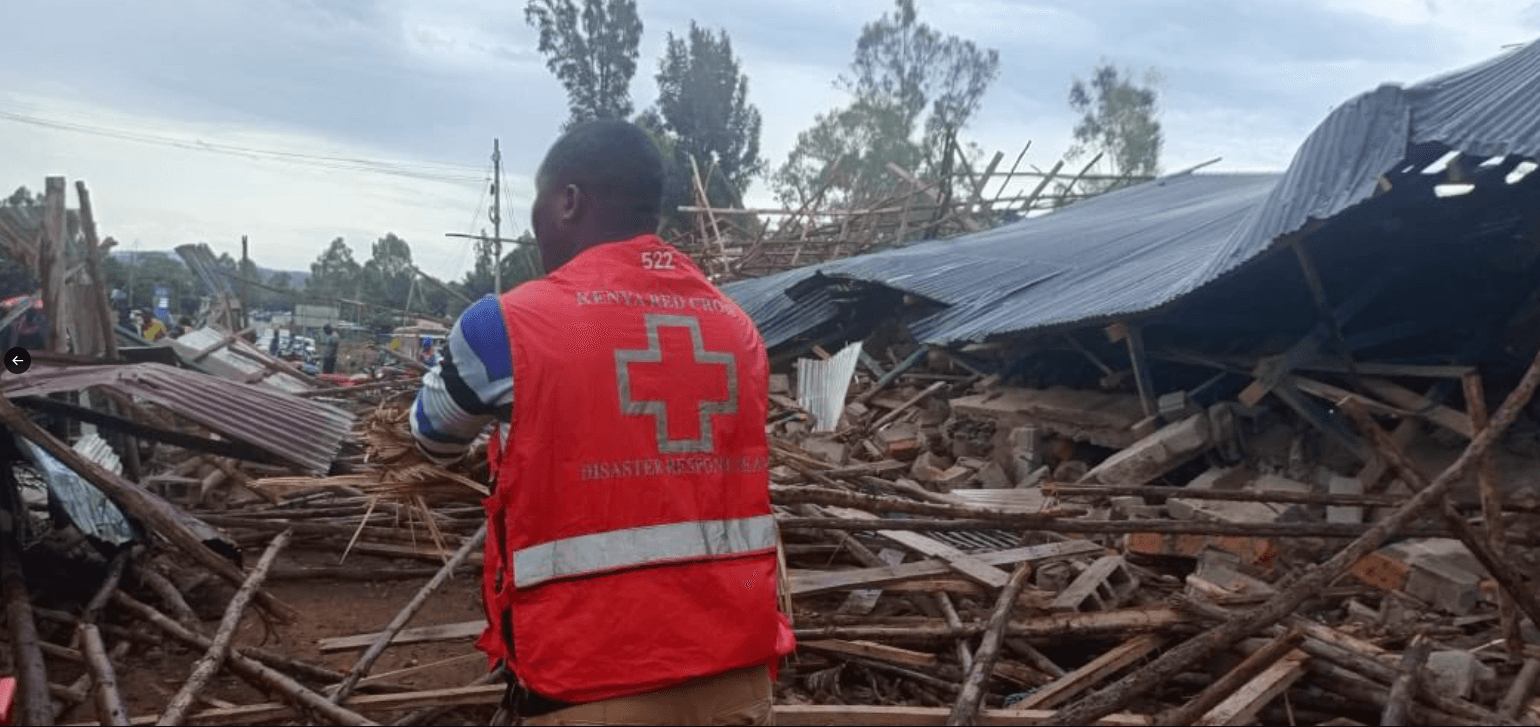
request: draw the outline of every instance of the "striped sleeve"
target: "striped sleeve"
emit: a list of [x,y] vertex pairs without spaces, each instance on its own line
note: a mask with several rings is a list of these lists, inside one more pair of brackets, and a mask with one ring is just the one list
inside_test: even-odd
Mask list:
[[498,300],[490,294],[474,304],[463,313],[451,332],[440,362],[425,375],[410,418],[414,438],[423,454],[435,463],[448,464],[460,459],[477,436],[493,421],[510,422],[513,397],[511,355],[509,337]]

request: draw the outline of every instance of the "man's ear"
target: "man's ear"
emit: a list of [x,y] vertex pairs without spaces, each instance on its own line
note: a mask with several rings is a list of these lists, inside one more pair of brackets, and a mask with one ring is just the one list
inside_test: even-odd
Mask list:
[[576,222],[584,211],[587,201],[578,186],[574,184],[567,184],[562,192],[561,203],[559,214],[562,221],[570,224]]

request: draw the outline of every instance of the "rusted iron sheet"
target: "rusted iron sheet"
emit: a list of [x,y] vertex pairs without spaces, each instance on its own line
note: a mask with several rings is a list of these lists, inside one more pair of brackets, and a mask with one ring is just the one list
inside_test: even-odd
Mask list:
[[260,447],[313,475],[326,474],[352,424],[352,416],[345,411],[320,403],[187,370],[151,363],[128,365],[59,367],[36,363],[25,376],[4,377],[0,392],[9,398],[79,390],[101,385],[162,406],[219,434]]

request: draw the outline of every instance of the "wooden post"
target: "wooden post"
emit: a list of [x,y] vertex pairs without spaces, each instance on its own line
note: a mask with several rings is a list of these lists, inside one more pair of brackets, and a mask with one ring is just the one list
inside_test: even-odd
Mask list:
[[106,289],[106,282],[101,263],[102,245],[99,239],[88,189],[83,181],[76,181],[76,189],[80,207],[81,226],[86,245],[86,260],[88,275],[97,294],[88,302],[98,313],[104,337],[105,349],[103,353],[108,359],[116,360],[117,354],[115,327],[110,301]]
[[66,182],[64,177],[48,177],[45,181],[43,242],[39,257],[39,276],[43,291],[44,311],[47,322],[47,334],[46,351],[68,352],[65,308],[67,304],[65,281],[68,264],[66,243],[67,239],[67,224],[65,190]]
[[[339,725],[372,725],[376,723],[350,710],[332,703],[292,678],[245,655],[242,649],[230,652],[227,657],[231,670],[260,689],[274,691],[287,696],[301,707],[311,710]],[[136,600],[119,589],[113,597],[117,603],[134,612],[178,640],[198,648],[206,649],[213,644],[209,639],[193,632],[151,607]]]
[[18,708],[13,716],[14,724],[52,725],[52,705],[48,689],[48,678],[34,619],[34,615],[20,560],[20,543],[17,530],[21,519],[26,517],[9,463],[0,463],[0,505],[5,509],[0,514],[0,586],[4,592],[7,623],[18,686],[17,696]]
[[240,303],[241,309],[240,328],[245,329],[249,326],[249,286],[247,280],[247,271],[249,267],[248,240],[247,235],[242,235],[241,242],[242,255],[240,273]]
[[256,566],[228,605],[212,642],[206,653],[196,664],[191,674],[177,694],[173,697],[159,721],[158,725],[176,725],[180,723],[192,706],[194,697],[217,672],[228,656],[231,642],[248,604],[265,579],[277,556],[293,535],[293,530],[285,530],[273,539]]
[[1156,718],[1155,723],[1166,725],[1189,725],[1229,697],[1245,684],[1292,651],[1303,641],[1304,635],[1296,629],[1291,629],[1273,639],[1261,649],[1253,653],[1222,677],[1206,686],[1198,695],[1181,707],[1167,711]]
[[1022,587],[1032,571],[1031,563],[1021,563],[1017,568],[1001,592],[996,605],[985,628],[984,635],[974,656],[972,665],[959,696],[947,721],[949,727],[973,724],[983,699],[988,690],[987,686],[1005,636],[1005,630]]
[[96,625],[91,623],[82,623],[79,628],[83,653],[95,682],[93,690],[95,698],[97,716],[100,723],[106,725],[129,725],[128,713],[118,689],[115,671],[104,645],[100,631]]
[[[1505,553],[1504,530],[1501,515],[1501,500],[1495,455],[1489,453],[1478,463],[1477,474],[1483,517],[1488,541],[1493,550],[1501,557]],[[1488,419],[1483,382],[1479,372],[1471,372],[1462,377],[1467,412],[1474,436],[1488,425]],[[1500,625],[1510,653],[1516,656],[1522,652],[1523,641],[1513,599],[1506,592],[1499,596]]]
[[1143,410],[1147,417],[1157,415],[1158,409],[1153,389],[1153,383],[1146,356],[1142,331],[1139,327],[1119,322],[1109,329],[1112,335],[1121,337],[1126,342],[1135,379]]
[[349,672],[330,697],[331,704],[342,704],[348,697],[392,640],[428,599],[466,558],[481,544],[487,535],[488,526],[484,521],[476,534],[466,540],[455,554],[443,567],[414,597],[396,616]]

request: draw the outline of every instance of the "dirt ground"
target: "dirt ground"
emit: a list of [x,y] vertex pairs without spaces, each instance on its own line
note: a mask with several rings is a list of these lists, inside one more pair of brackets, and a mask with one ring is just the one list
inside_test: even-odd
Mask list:
[[[346,673],[363,651],[321,654],[318,648],[319,639],[381,631],[427,581],[427,577],[402,580],[299,580],[274,582],[267,590],[302,614],[294,624],[277,625],[268,633],[262,619],[249,610],[237,633],[237,644],[264,647]],[[370,677],[402,671],[387,680],[420,690],[468,685],[486,673],[486,660],[469,639],[455,642],[393,646],[387,649],[370,671]],[[202,653],[167,640],[163,645],[135,649],[118,675],[122,695],[131,717],[156,716],[179,688]],[[409,623],[408,628],[482,619],[478,569],[466,566],[430,599]],[[257,691],[229,672],[221,672],[204,691],[210,697],[237,705],[281,701]],[[305,550],[296,542],[279,558],[278,567],[337,565],[337,554]],[[421,567],[429,562],[350,555],[345,564],[364,570]],[[486,724],[492,708],[461,708],[430,724]],[[218,610],[233,591],[219,588],[211,609],[192,603],[205,619],[205,633],[212,634],[218,623]],[[95,711],[89,702],[65,712],[58,723],[95,722]],[[70,684],[77,673],[49,675],[52,683]],[[374,719],[388,721],[401,715],[371,714]],[[107,645],[111,649],[115,640],[108,634]]]

